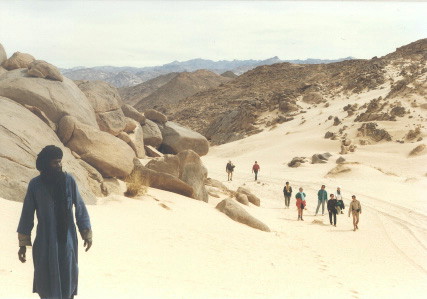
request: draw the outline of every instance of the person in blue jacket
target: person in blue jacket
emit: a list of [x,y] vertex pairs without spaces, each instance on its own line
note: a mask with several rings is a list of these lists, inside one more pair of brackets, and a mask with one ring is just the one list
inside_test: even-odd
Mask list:
[[322,206],[322,215],[324,215],[325,205],[325,204],[328,199],[328,195],[326,190],[325,189],[325,185],[322,185],[320,190],[318,192],[318,204],[317,206],[315,215],[317,215],[320,207],[321,204]]
[[[42,149],[36,160],[36,168],[40,171],[40,175],[32,179],[28,186],[17,231],[19,244],[18,258],[22,263],[26,263],[26,246],[32,246],[32,253],[34,265],[33,293],[37,293],[42,298],[54,298],[58,299],[71,298],[77,295],[78,275],[78,246],[76,229],[72,213],[74,205],[77,225],[84,242],[84,246],[87,252],[92,244],[92,233],[89,215],[79,192],[75,179],[69,174],[62,171],[62,150],[58,147],[50,145]],[[33,245],[31,241],[31,234],[34,224],[34,215],[36,211],[38,223],[36,236]]]

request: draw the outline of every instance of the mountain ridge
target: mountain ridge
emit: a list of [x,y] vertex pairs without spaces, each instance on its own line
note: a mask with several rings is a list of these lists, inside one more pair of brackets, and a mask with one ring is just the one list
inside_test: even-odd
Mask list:
[[337,59],[316,59],[310,58],[306,60],[282,60],[277,56],[262,60],[223,60],[215,61],[207,59],[197,58],[181,62],[176,60],[159,66],[143,67],[138,67],[124,66],[120,67],[110,66],[97,66],[88,68],[84,67],[62,68],[60,69],[63,74],[70,79],[75,80],[101,80],[109,83],[116,87],[124,87],[133,86],[142,83],[159,76],[174,72],[193,72],[200,69],[205,69],[219,74],[230,71],[238,75],[242,74],[247,71],[261,65],[268,65],[276,63],[287,62],[298,64],[317,63],[329,63],[346,60],[354,59],[353,57],[349,57]]

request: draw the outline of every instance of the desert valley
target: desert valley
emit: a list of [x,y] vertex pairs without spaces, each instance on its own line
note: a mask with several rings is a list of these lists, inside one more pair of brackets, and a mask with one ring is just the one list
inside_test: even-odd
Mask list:
[[[63,169],[75,176],[91,218],[95,244],[85,253],[79,239],[79,298],[401,298],[423,298],[427,288],[427,209],[425,191],[427,187],[427,148],[426,144],[427,96],[427,38],[400,47],[385,56],[368,59],[349,59],[331,63],[303,64],[284,62],[256,66],[239,74],[221,68],[222,74],[206,69],[174,71],[149,79],[140,77],[133,85],[116,87],[103,81],[68,77],[52,64],[26,53],[6,54],[7,44],[0,45],[0,203],[0,298],[38,298],[31,291],[33,275],[31,253],[25,265],[17,259],[18,243],[16,231],[28,182],[39,173],[35,167],[35,157],[45,145],[54,144],[64,150]],[[338,217],[336,227],[330,225],[328,215],[316,215],[317,193],[323,183],[330,194],[341,188],[346,208]],[[347,213],[352,195],[356,195],[362,206],[359,228],[356,232]],[[301,186],[307,195],[303,221],[298,221],[295,195]],[[283,187],[288,180],[294,190],[289,209],[285,209]],[[230,159],[235,165],[232,181],[228,181],[225,166]],[[257,182],[251,170],[255,160],[261,165]]]

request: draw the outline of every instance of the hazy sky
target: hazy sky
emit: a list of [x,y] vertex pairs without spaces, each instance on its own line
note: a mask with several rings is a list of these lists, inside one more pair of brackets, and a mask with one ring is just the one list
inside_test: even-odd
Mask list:
[[174,60],[182,61],[197,58],[217,60],[248,59],[265,59],[275,56],[285,59],[296,59],[317,58],[331,59],[351,56],[359,58],[369,58],[390,53],[396,48],[427,36],[427,2],[344,2],[340,1],[324,2],[252,1],[20,1],[0,1],[0,41],[9,56],[16,51],[25,52],[60,67],[109,65],[120,66],[148,66],[165,64]]

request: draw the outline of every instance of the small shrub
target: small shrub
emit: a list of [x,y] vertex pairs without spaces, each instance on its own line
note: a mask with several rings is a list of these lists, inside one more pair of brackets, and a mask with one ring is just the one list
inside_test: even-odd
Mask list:
[[127,188],[126,192],[123,194],[127,197],[135,197],[141,195],[146,194],[148,189],[146,177],[145,179],[140,172],[134,171],[125,179],[125,180]]

